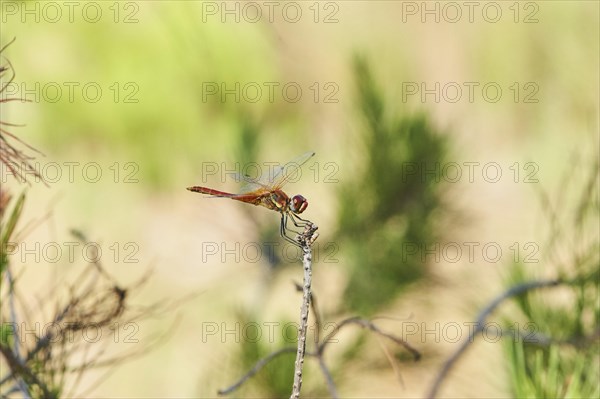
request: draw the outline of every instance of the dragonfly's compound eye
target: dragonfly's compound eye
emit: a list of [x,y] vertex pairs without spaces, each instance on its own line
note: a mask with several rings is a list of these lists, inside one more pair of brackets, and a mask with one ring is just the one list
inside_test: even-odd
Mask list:
[[292,199],[290,206],[292,212],[299,214],[303,212],[307,208],[308,204],[308,201],[301,195],[295,195]]

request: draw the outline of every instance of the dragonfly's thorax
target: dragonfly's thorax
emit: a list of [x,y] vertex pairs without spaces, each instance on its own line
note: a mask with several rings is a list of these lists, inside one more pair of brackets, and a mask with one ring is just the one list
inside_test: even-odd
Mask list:
[[281,212],[286,212],[289,208],[290,199],[283,191],[279,190],[275,190],[268,195],[265,199],[263,203],[267,208]]

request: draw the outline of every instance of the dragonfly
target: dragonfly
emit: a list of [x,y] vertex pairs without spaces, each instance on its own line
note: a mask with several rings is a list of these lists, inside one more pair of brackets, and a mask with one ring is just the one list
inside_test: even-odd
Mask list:
[[226,198],[263,207],[280,213],[280,236],[297,247],[301,243],[289,235],[290,232],[299,233],[288,228],[289,219],[297,228],[306,228],[315,226],[309,221],[298,216],[308,208],[308,202],[306,198],[299,194],[289,197],[282,189],[284,185],[297,176],[300,171],[301,166],[314,156],[315,152],[309,151],[282,166],[274,168],[270,174],[270,169],[257,178],[253,178],[246,176],[240,176],[246,183],[239,193],[229,193],[207,187],[197,186],[188,187],[187,190],[219,198]]

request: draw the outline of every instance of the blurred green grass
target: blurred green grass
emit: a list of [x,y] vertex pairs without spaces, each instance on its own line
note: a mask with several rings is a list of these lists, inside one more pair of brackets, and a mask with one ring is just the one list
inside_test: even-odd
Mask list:
[[[3,40],[17,36],[17,44],[8,50],[19,71],[18,80],[28,84],[56,82],[99,83],[104,93],[98,103],[81,102],[81,94],[74,103],[67,100],[65,86],[61,100],[27,112],[38,113],[32,133],[39,135],[41,147],[62,154],[74,146],[88,152],[113,155],[115,151],[139,163],[148,183],[156,187],[168,187],[174,173],[186,174],[192,161],[215,154],[224,158],[233,151],[240,138],[236,128],[238,116],[261,122],[263,132],[260,149],[274,145],[292,147],[309,140],[318,149],[319,135],[307,131],[315,124],[305,112],[313,109],[307,97],[297,104],[284,103],[279,95],[273,104],[264,97],[256,103],[226,101],[202,100],[202,84],[208,82],[224,83],[230,87],[236,82],[303,81],[310,76],[290,75],[289,64],[289,55],[282,55],[279,43],[281,32],[269,25],[242,23],[223,24],[216,18],[202,22],[201,2],[176,2],[175,6],[162,2],[139,3],[138,24],[116,24],[108,17],[93,25],[78,18],[74,23],[36,23],[29,18],[24,24],[10,17],[3,28]],[[440,53],[441,69],[418,69],[419,63],[428,62],[419,52],[429,52],[425,37],[421,49],[402,44],[409,39],[400,35],[393,54],[366,53],[375,60],[375,73],[397,92],[396,81],[423,81],[464,76],[466,81],[475,75],[479,81],[496,81],[506,88],[513,81],[536,81],[545,107],[505,101],[490,108],[488,103],[471,106],[487,119],[505,119],[499,127],[510,140],[526,146],[549,134],[581,137],[582,131],[594,125],[595,96],[590,87],[598,87],[598,55],[589,53],[598,43],[593,6],[570,7],[562,2],[544,5],[537,24],[516,24],[508,19],[499,24],[451,25],[442,23],[432,26],[442,34],[453,32],[461,43],[460,54],[451,54],[448,60]],[[343,32],[364,28],[354,21],[364,5],[358,4],[342,8],[344,18],[335,28]],[[351,74],[346,73],[340,81],[342,105],[350,98]],[[343,65],[348,72],[348,53],[326,54],[326,62]],[[325,30],[327,47],[348,40],[351,36],[334,36]],[[345,106],[333,108],[353,121],[352,110]],[[138,103],[122,103],[128,94]],[[379,29],[370,33],[376,43]],[[399,26],[396,33],[401,34],[408,27]],[[376,61],[379,56],[385,57],[385,65]],[[116,104],[113,97],[118,92],[120,99]],[[414,109],[414,102],[402,106]],[[417,53],[404,53],[403,47]],[[338,132],[338,141],[345,133]],[[459,73],[449,74],[448,68]],[[302,61],[301,54],[294,61]]]
[[[108,166],[115,160],[138,163],[140,185],[115,187],[110,183],[68,190],[75,198],[63,215],[101,231],[134,229],[133,220],[150,224],[148,220],[173,217],[171,206],[187,193],[182,188],[198,181],[201,161],[282,161],[307,149],[316,150],[321,162],[335,161],[343,173],[340,186],[313,185],[310,211],[331,223],[321,226],[322,238],[336,241],[345,234],[350,245],[342,247],[340,273],[350,281],[349,309],[371,312],[384,308],[407,283],[418,281],[424,274],[418,262],[407,268],[398,268],[398,242],[406,239],[396,213],[405,210],[397,196],[416,188],[394,186],[393,175],[384,168],[407,160],[405,147],[376,137],[370,147],[365,145],[364,114],[356,104],[353,53],[362,53],[381,88],[379,95],[386,109],[383,117],[391,142],[403,134],[420,134],[438,128],[451,135],[455,159],[486,159],[533,160],[539,164],[543,186],[557,186],[571,149],[589,147],[590,133],[598,130],[598,4],[543,3],[539,24],[515,24],[507,20],[497,24],[398,24],[396,3],[344,2],[339,24],[327,26],[220,23],[218,19],[202,22],[199,2],[140,2],[139,24],[114,24],[107,18],[96,24],[81,22],[57,24],[11,21],[3,25],[1,44],[14,36],[18,40],[6,51],[17,71],[17,81],[28,85],[71,82],[98,82],[104,91],[100,102],[68,101],[65,95],[56,103],[13,104],[3,109],[11,122],[28,124],[18,130],[27,141],[46,152],[49,160],[97,160]],[[421,102],[418,98],[402,101],[401,82],[498,81],[505,89],[516,81],[537,83],[539,104],[514,103],[508,90],[496,105],[478,99],[475,103]],[[298,81],[306,88],[314,81],[335,81],[340,87],[338,104],[315,103],[309,95],[294,104],[281,100],[251,103],[202,98],[203,83],[270,82]],[[531,209],[522,206],[513,217],[521,221],[512,225],[498,209],[492,211],[502,223],[488,228],[499,234],[531,227]],[[187,234],[179,230],[161,230],[146,247],[156,249],[172,245],[171,237]],[[421,157],[440,155],[435,142],[425,140],[415,151]],[[434,238],[431,226],[423,225],[409,239],[421,242]],[[375,254],[388,272],[379,274],[364,266]],[[410,207],[407,217],[414,227],[424,214]],[[470,204],[487,207],[477,196],[478,186]],[[133,230],[141,234],[151,230],[145,223]],[[411,118],[424,110],[431,120]],[[246,218],[252,219],[257,209],[244,209]],[[463,283],[474,284],[475,277],[470,272]],[[140,102],[123,103],[127,93]],[[41,205],[46,194],[30,196]],[[119,103],[110,87],[118,83]],[[344,184],[356,191],[335,191]],[[185,261],[168,266],[179,271]],[[368,216],[370,228],[358,225]],[[377,24],[365,17],[378,14]],[[262,232],[263,237],[273,237],[274,233]],[[329,285],[347,283],[343,278]],[[487,219],[477,214],[476,223]]]

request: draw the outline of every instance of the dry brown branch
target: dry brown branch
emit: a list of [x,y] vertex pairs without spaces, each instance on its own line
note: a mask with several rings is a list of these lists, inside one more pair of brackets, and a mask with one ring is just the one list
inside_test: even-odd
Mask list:
[[420,352],[418,351],[401,338],[385,332],[381,330],[375,325],[371,321],[357,317],[353,317],[344,320],[335,326],[334,330],[331,332],[319,346],[319,351],[323,352],[327,344],[331,342],[334,336],[345,326],[351,324],[355,324],[368,329],[383,337],[384,337],[403,347],[413,355],[415,361],[419,360],[421,356]]
[[[20,125],[10,123],[0,120],[0,162],[17,181],[30,183],[27,179],[27,175],[31,175],[39,182],[46,184],[39,172],[31,162],[35,158],[17,147],[21,145],[38,154],[43,155],[40,151],[29,145],[9,131],[4,127],[20,127]],[[17,101],[25,102],[27,100],[20,98],[4,98],[5,89],[14,81],[16,74],[12,65],[8,59],[2,57],[6,65],[0,65],[0,78],[3,78],[6,74],[10,74],[8,80],[0,86],[0,104]],[[0,209],[4,209],[3,204],[7,195],[3,193],[5,191],[0,189]],[[14,39],[0,49],[0,57],[9,45],[13,43]]]
[[479,314],[476,320],[476,325],[467,338],[453,354],[446,360],[434,381],[427,395],[428,398],[435,398],[446,376],[462,355],[474,340],[475,336],[483,331],[486,319],[490,316],[501,303],[510,298],[532,290],[543,288],[554,287],[565,283],[560,280],[543,280],[541,281],[535,281],[527,282],[513,286],[492,300]]
[[[4,320],[3,315],[11,313],[2,309],[0,316],[4,334],[8,334],[11,339],[0,342],[0,349],[9,366],[0,376],[0,386],[4,395],[15,389],[5,385],[12,380],[19,386],[19,381],[24,381],[24,390],[19,391],[26,397],[55,397],[59,393],[70,397],[82,395],[77,388],[87,370],[109,367],[104,379],[112,369],[126,360],[143,355],[167,338],[169,332],[153,338],[126,333],[140,330],[136,321],[157,316],[173,304],[165,300],[134,310],[130,303],[130,293],[141,288],[148,279],[147,274],[129,288],[121,288],[98,260],[87,264],[71,286],[67,288],[68,298],[54,305],[53,316],[49,319],[32,315],[23,320],[23,312],[19,312],[20,319]],[[109,353],[118,336],[119,342],[138,343],[143,339],[143,345],[136,345],[123,353]],[[42,334],[29,332],[24,335],[20,332],[20,327],[26,324],[32,326],[40,325],[42,319],[46,319]],[[17,285],[13,283],[8,288],[16,290],[10,297],[23,298],[16,293]],[[46,298],[55,298],[59,296],[52,288]],[[50,302],[46,299],[41,301],[44,307]],[[67,282],[62,282],[61,296]],[[6,273],[11,273],[9,264]],[[88,390],[100,382],[96,381]],[[91,337],[86,334],[91,331]],[[21,307],[27,306],[24,302]],[[20,343],[15,345],[9,342]]]
[[294,378],[292,390],[291,399],[299,399],[302,382],[302,375],[306,345],[306,337],[311,296],[312,276],[312,250],[311,246],[315,238],[314,234],[317,229],[313,224],[309,223],[306,227],[303,235],[300,236],[300,241],[303,252],[303,267],[304,271],[303,288],[303,296],[301,308],[300,322],[297,347],[297,354],[295,364]]
[[222,389],[218,390],[218,395],[226,395],[231,393],[236,390],[240,387],[250,378],[256,374],[267,364],[272,360],[277,357],[283,354],[289,353],[293,353],[297,349],[293,347],[285,347],[271,353],[265,357],[257,361],[255,365],[237,381],[229,387]]
[[[339,398],[331,373],[324,360],[324,352],[327,346],[343,327],[354,324],[367,329],[382,337],[386,338],[405,348],[418,360],[421,356],[419,352],[402,339],[381,330],[370,321],[356,317],[346,319],[335,326],[334,330],[320,343],[320,333],[321,321],[316,303],[316,299],[311,290],[312,275],[311,270],[311,258],[310,245],[314,239],[310,239],[317,227],[312,225],[305,232],[304,237],[310,237],[302,242],[304,253],[303,261],[304,269],[304,285],[295,284],[296,290],[303,292],[303,299],[301,309],[301,321],[299,329],[298,344],[296,351],[297,355],[295,365],[294,383],[292,393],[292,398],[299,398],[302,381],[302,367],[306,356],[316,358],[327,385],[328,390],[333,398]],[[294,347],[284,347],[258,360],[252,368],[233,384],[226,388],[218,391],[218,395],[227,395],[238,389],[250,378],[259,372],[269,362],[280,355],[293,352]],[[306,336],[309,307],[312,307],[316,323],[315,340],[317,347],[315,351],[306,352]]]

